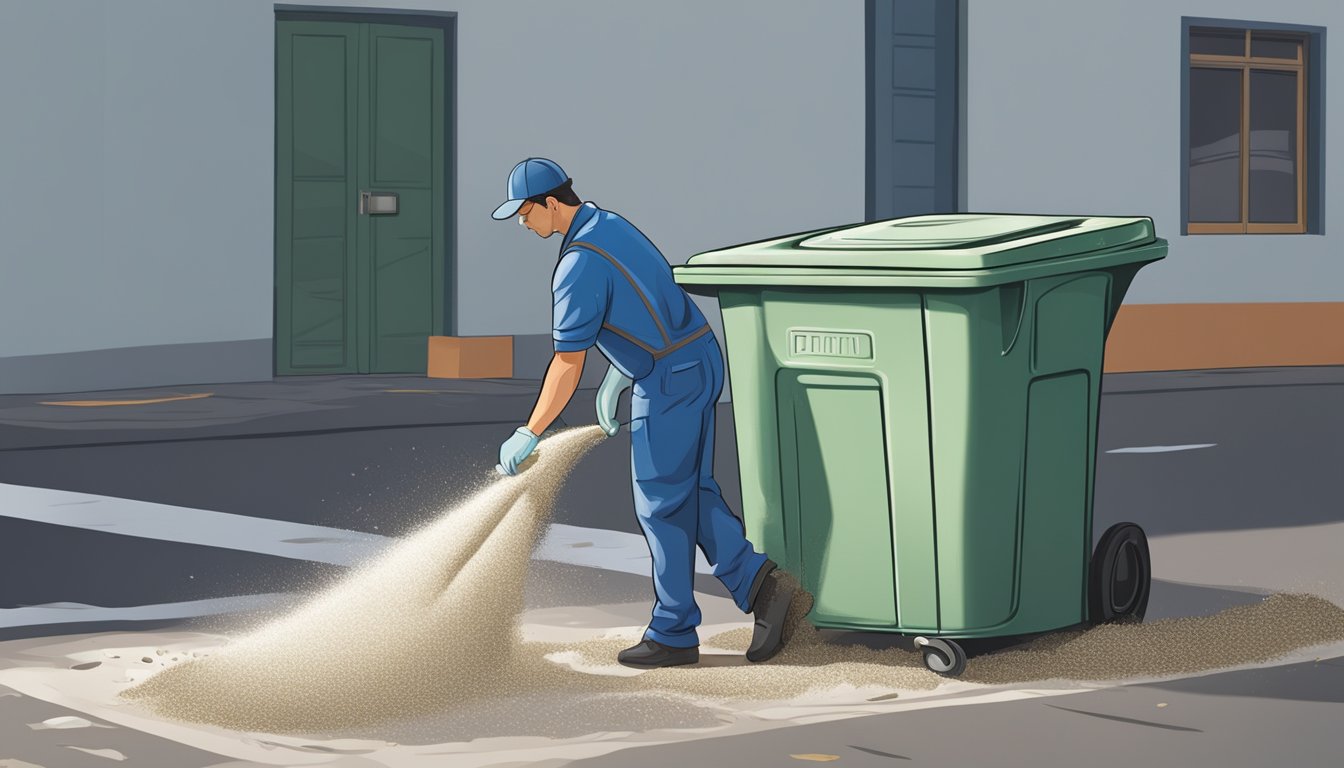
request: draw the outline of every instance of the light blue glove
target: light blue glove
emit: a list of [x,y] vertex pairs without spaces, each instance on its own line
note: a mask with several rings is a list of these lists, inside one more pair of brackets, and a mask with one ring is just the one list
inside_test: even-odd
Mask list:
[[617,410],[620,396],[624,390],[632,385],[631,379],[621,374],[615,366],[610,366],[598,390],[596,400],[596,410],[598,422],[608,436],[614,436],[619,430],[620,425],[617,419]]
[[499,453],[499,463],[496,468],[500,474],[512,476],[517,474],[518,466],[532,453],[538,442],[538,437],[525,426],[518,428],[512,436],[502,444]]

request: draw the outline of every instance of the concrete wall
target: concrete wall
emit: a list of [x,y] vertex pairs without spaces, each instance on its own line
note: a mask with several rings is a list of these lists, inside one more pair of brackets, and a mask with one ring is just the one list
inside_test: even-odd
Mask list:
[[1325,235],[1180,235],[1181,111],[1181,17],[1186,16],[1344,28],[1344,5],[1334,0],[1285,0],[1270,5],[1260,0],[1139,0],[1123,3],[1077,2],[1073,0],[968,0],[966,151],[967,209],[980,211],[1129,214],[1152,215],[1159,234],[1171,241],[1168,259],[1142,269],[1125,301],[1129,303],[1317,302],[1344,300],[1344,260],[1339,257],[1344,237],[1344,190],[1338,183],[1344,175],[1344,122],[1330,117],[1344,101],[1344,55],[1327,56],[1325,165],[1307,172],[1325,175]]
[[[0,153],[0,328],[0,392],[184,383],[205,375],[179,345],[270,340],[273,310],[274,4],[255,0],[26,0],[4,4],[0,36],[0,100],[7,116]],[[359,7],[458,13],[457,45],[457,287],[452,302],[459,335],[549,333],[549,280],[558,244],[490,219],[512,164],[529,155],[551,156],[572,173],[578,193],[634,220],[676,264],[702,249],[863,218],[864,64],[862,0],[790,2],[787,14],[770,0],[633,3],[616,0],[433,0],[358,3]],[[143,375],[108,378],[97,365],[78,377],[76,352],[111,349],[163,350],[159,364],[136,369]],[[271,376],[270,344],[251,343],[235,370],[235,381]],[[702,305],[718,322],[712,301]]]

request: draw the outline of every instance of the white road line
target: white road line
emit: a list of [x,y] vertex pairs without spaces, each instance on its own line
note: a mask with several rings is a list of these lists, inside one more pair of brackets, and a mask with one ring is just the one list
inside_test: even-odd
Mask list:
[[268,609],[292,603],[301,597],[285,593],[267,593],[192,601],[121,607],[107,607],[65,602],[6,609],[0,609],[0,629],[86,622],[170,620]]
[[288,558],[340,565],[350,565],[374,555],[386,546],[387,537],[353,531],[119,498],[9,484],[0,484],[0,516],[143,538],[251,552]]
[[1119,454],[1138,453],[1142,454],[1153,453],[1161,453],[1194,450],[1214,447],[1218,444],[1188,444],[1186,445],[1178,445],[1166,446],[1162,445],[1152,446],[1129,447],[1109,450],[1105,453],[1112,454]]
[[[349,566],[364,562],[395,543],[395,539],[376,534],[90,494],[0,483],[0,516],[136,537],[251,552],[307,561]],[[533,555],[537,559],[646,576],[651,573],[651,559],[646,541],[642,535],[563,524],[552,524]],[[701,553],[697,552],[697,573],[713,573]]]
[[[357,565],[396,544],[396,539],[375,534],[127,499],[0,483],[0,516],[142,538],[215,547],[346,566]],[[126,607],[107,607],[68,602],[0,609],[0,629],[82,622],[167,620],[262,610],[290,603],[297,597],[283,592]],[[533,554],[533,558],[584,567],[650,576],[651,559],[646,541],[642,535],[563,524],[552,524]],[[697,573],[713,573],[701,553],[697,552]]]

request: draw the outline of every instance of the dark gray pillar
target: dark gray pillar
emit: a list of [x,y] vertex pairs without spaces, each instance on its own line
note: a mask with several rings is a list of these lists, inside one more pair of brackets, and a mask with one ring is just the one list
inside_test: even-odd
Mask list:
[[867,130],[867,216],[868,220],[958,210],[958,85],[959,0],[867,0],[868,123]]

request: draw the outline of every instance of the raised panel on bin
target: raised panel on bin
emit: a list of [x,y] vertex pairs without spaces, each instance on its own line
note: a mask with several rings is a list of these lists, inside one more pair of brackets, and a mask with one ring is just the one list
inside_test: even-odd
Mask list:
[[1036,301],[1035,338],[1033,349],[1033,367],[1038,374],[1078,370],[1099,370],[1104,346],[1107,305],[1110,277],[1104,273],[1093,273],[1067,280],[1049,289]]
[[[1036,276],[1108,268],[1135,261],[1151,261],[1161,257],[1166,245],[1154,238],[1151,219],[1127,217],[1089,217],[977,214],[968,213],[915,216],[800,234],[699,254],[674,271],[682,284],[750,285],[828,285],[830,280],[852,278],[850,285],[953,287],[946,279],[959,277],[961,287],[981,287]],[[1159,244],[1158,252],[1143,250],[1141,245]],[[1013,266],[1032,269],[1005,270]]]
[[1007,244],[1017,240],[1063,232],[1079,226],[1085,221],[1079,218],[1035,216],[972,216],[956,214],[952,215],[930,215],[877,222],[816,236],[798,243],[799,248],[842,249],[915,250],[960,249]]
[[781,462],[785,511],[786,539],[790,542],[791,560],[801,565],[800,579],[815,598],[812,614],[814,621],[856,626],[891,627],[897,623],[892,530],[886,468],[885,421],[880,382],[870,376],[808,373],[784,370],[778,382]]
[[719,296],[725,332],[727,370],[732,382],[734,426],[736,436],[743,520],[748,539],[759,549],[767,553],[785,570],[793,571],[795,567],[785,543],[780,494],[782,470],[778,462],[778,432],[776,398],[776,369],[766,342],[765,317],[759,293],[723,289]]
[[1085,371],[1035,379],[1029,387],[1024,476],[1024,532],[1021,545],[1022,567],[1017,620],[1020,625],[1036,627],[1061,627],[1082,621],[1090,501],[1089,474],[1090,375]]
[[939,630],[945,633],[980,633],[1003,625],[1011,619],[1015,602],[1016,546],[1021,531],[1019,502],[1022,433],[1025,426],[1027,347],[1011,343],[1017,328],[1017,299],[1012,289],[997,288],[978,291],[932,293],[925,297],[931,409],[930,436],[934,472]]

